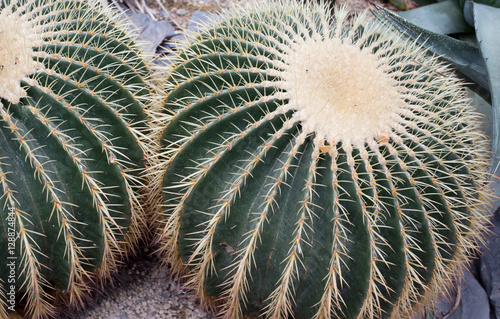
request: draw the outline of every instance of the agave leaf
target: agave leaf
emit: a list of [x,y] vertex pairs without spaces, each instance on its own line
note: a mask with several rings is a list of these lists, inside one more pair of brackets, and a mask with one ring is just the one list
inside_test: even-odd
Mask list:
[[473,7],[476,34],[486,67],[488,77],[490,81],[493,112],[493,143],[492,147],[493,155],[493,166],[495,169],[500,161],[499,147],[500,149],[500,126],[498,125],[500,118],[500,60],[497,58],[500,53],[500,38],[497,31],[500,30],[500,9],[483,4],[475,3]]
[[474,10],[473,6],[475,2],[476,3],[487,5],[498,8],[500,8],[500,0],[459,0],[460,7],[463,9],[463,15],[465,20],[469,25],[473,27],[474,25]]
[[457,39],[468,43],[475,47],[479,48],[479,45],[474,31],[470,33],[465,33],[459,34],[457,35]]
[[475,3],[483,4],[492,6],[498,8],[500,8],[500,0],[475,0]]
[[494,120],[493,119],[492,105],[484,99],[477,93],[467,88],[467,95],[471,98],[473,105],[476,105],[477,112],[481,113],[484,117],[483,122],[481,128],[486,133],[488,137],[492,139],[493,137],[494,126],[493,125]]
[[479,49],[465,42],[443,35],[432,32],[417,26],[409,22],[390,11],[376,4],[372,4],[375,8],[372,12],[382,22],[391,24],[394,28],[423,46],[433,53],[439,56],[444,60],[452,64],[463,78],[474,83],[489,92],[490,88],[488,82],[486,68]]
[[461,7],[459,5],[456,0],[449,0],[437,3],[411,10],[399,13],[399,16],[416,25],[427,30],[441,34],[449,34],[467,32],[473,31],[473,30],[464,19]]
[[[492,6],[498,8],[500,8],[500,0],[474,0],[475,3],[478,3]],[[470,1],[466,0],[459,0],[460,5],[463,9],[465,3]]]
[[474,17],[473,6],[473,2],[469,0],[460,0],[460,5],[463,10],[463,16],[465,20],[470,26],[474,27]]

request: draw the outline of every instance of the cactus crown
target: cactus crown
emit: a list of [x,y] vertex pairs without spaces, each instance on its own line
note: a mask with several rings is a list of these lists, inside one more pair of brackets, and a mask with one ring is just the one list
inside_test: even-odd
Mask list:
[[420,306],[427,307],[463,264],[488,218],[485,205],[492,193],[487,184],[488,142],[479,128],[480,121],[460,82],[449,67],[364,14],[358,16],[348,25],[346,8],[327,9],[324,5],[279,1],[228,12],[192,35],[173,62],[166,84],[165,107],[157,112],[156,138],[160,141],[160,154],[150,168],[155,189],[164,196],[157,199],[162,209],[157,215],[159,248],[180,275],[188,265],[187,277],[201,299],[210,304],[220,302],[221,315],[226,318],[262,316],[268,318],[361,318],[404,317]]
[[0,17],[0,97],[7,100],[12,103],[18,103],[20,97],[26,94],[25,90],[21,87],[20,82],[23,81],[33,82],[26,76],[34,73],[38,69],[44,66],[40,63],[34,59],[35,54],[32,47],[42,45],[41,29],[34,21],[19,14],[20,8],[13,9],[15,1],[6,5],[2,2]]
[[[282,46],[282,52],[275,52],[282,58],[282,68],[272,68],[266,74],[280,78],[282,82],[276,85],[285,92],[288,103],[282,106],[285,113],[291,109],[295,110],[292,120],[300,122],[306,132],[312,133],[333,145],[339,142],[354,144],[361,146],[384,132],[391,132],[400,121],[408,106],[404,102],[405,89],[396,78],[402,74],[392,65],[395,55],[385,56],[392,42],[385,43],[377,51],[372,53],[373,48],[381,44],[376,41],[370,42],[365,39],[352,39],[355,31],[351,29],[350,34],[341,35],[345,21],[337,19],[337,27],[330,33],[312,29],[312,33],[287,46]],[[311,23],[328,23],[325,18]],[[354,23],[361,24],[364,18],[359,19]],[[401,52],[402,47],[391,48]],[[374,30],[365,30],[366,34],[370,34]],[[404,58],[411,59],[411,53]],[[321,28],[329,28],[326,24]]]

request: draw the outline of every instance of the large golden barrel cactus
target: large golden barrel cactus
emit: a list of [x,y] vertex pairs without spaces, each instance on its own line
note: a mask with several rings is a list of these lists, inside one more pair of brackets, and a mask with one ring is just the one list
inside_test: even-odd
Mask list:
[[489,213],[486,207],[491,197],[488,181],[488,142],[480,129],[480,119],[451,68],[386,27],[371,20],[366,13],[355,17],[349,22],[346,8],[330,10],[324,6],[283,0],[228,12],[203,27],[188,40],[175,58],[167,79],[164,107],[158,112],[156,137],[161,150],[149,169],[160,209],[156,215],[158,250],[190,284],[204,303],[217,306],[221,318],[406,318],[414,312],[432,306],[434,298],[453,280],[484,229]]
[[146,126],[145,106],[150,98],[148,61],[128,33],[126,24],[110,9],[101,7],[99,1],[21,0],[0,0],[0,194],[0,319],[17,312],[28,318],[42,318],[55,316],[59,305],[64,302],[74,306],[81,304],[95,283],[109,277],[141,235],[144,217],[138,198],[144,156],[142,142]]

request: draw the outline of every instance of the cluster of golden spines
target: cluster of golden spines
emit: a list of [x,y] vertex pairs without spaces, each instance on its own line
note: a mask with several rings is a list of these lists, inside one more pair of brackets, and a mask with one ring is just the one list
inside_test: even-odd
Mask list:
[[14,1],[5,7],[0,13],[0,97],[12,103],[18,103],[20,98],[26,94],[25,90],[21,86],[21,80],[33,84],[33,80],[27,76],[35,73],[37,69],[43,68],[43,65],[33,59],[36,55],[32,48],[42,44],[42,31],[40,26],[25,15],[26,5],[19,7],[14,7]]

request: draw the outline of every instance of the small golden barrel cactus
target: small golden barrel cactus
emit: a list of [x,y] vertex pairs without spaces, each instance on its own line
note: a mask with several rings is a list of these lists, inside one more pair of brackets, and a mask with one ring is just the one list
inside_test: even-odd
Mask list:
[[175,59],[167,78],[164,108],[158,111],[156,136],[160,150],[150,169],[160,211],[156,214],[158,250],[172,263],[177,274],[183,275],[205,304],[217,306],[221,318],[406,318],[416,311],[431,307],[434,299],[453,280],[484,229],[489,213],[486,207],[492,193],[488,185],[488,141],[480,130],[480,118],[450,68],[386,27],[371,20],[365,12],[349,21],[346,8],[329,9],[320,5],[283,0],[228,12],[193,34]]
[[124,22],[114,13],[100,6],[98,1],[80,0],[68,1],[0,0],[0,214],[1,218],[0,247],[0,319],[17,312],[28,318],[42,318],[56,316],[58,305],[65,302],[73,306],[80,305],[92,286],[110,276],[130,249],[137,243],[144,223],[143,212],[137,200],[141,183],[140,168],[144,166],[142,139],[147,126],[144,108],[150,98],[150,89],[146,81],[149,75],[147,60],[126,30]]

